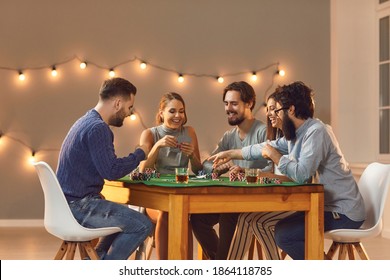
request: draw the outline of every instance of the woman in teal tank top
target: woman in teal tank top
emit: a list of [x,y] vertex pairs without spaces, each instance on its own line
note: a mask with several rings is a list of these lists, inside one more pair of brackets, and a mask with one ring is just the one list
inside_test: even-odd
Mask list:
[[[146,168],[155,168],[160,174],[174,174],[175,167],[188,167],[189,163],[191,164],[191,169],[195,175],[202,169],[197,137],[194,129],[190,126],[185,126],[187,119],[184,100],[179,94],[172,92],[163,95],[160,101],[159,108],[156,117],[156,126],[143,131],[140,138],[140,145],[146,145],[150,150],[148,157],[145,161],[141,162],[139,167],[141,172]],[[147,214],[156,225],[155,237],[157,256],[158,259],[167,259],[168,255],[168,213],[157,210],[151,209],[146,209]]]

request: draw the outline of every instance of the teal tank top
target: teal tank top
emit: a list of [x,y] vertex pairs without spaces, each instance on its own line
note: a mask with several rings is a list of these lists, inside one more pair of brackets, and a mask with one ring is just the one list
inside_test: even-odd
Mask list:
[[[157,159],[155,163],[155,167],[158,172],[162,174],[175,174],[175,167],[188,167],[189,159],[178,147],[161,147]],[[163,125],[159,125],[161,126],[153,127],[150,129],[153,135],[155,143],[166,135],[170,135],[175,136],[179,144],[183,142],[191,143],[191,138],[188,133],[188,127],[183,127],[177,130],[168,128]]]

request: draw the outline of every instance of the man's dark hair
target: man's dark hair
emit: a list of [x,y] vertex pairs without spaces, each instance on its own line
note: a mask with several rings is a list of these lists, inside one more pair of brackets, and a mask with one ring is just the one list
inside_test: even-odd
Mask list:
[[102,84],[100,89],[99,94],[101,100],[105,100],[109,99],[113,97],[120,96],[126,99],[129,99],[131,94],[136,95],[137,90],[135,86],[127,80],[122,78],[116,77],[117,78],[113,78],[105,80]]
[[313,90],[300,81],[299,81],[286,85],[277,87],[274,94],[275,100],[277,102],[284,108],[288,109],[290,106],[294,105],[295,109],[295,117],[302,119],[312,118],[314,114]]
[[244,81],[240,81],[238,82],[234,82],[230,84],[224,89],[223,96],[223,101],[225,100],[225,96],[228,90],[229,91],[236,91],[240,92],[240,96],[241,100],[245,103],[249,103],[252,102],[252,105],[250,109],[252,112],[252,110],[255,106],[256,102],[256,95],[254,90],[252,86],[246,82]]

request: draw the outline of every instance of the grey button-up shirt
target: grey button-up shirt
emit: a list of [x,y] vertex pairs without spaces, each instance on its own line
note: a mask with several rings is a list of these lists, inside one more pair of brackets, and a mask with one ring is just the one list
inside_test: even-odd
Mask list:
[[[348,164],[341,151],[337,140],[330,126],[325,124],[317,119],[308,118],[296,131],[296,139],[293,141],[288,141],[283,137],[269,143],[283,155],[278,164],[279,171],[298,183],[304,183],[317,174],[319,182],[324,185],[325,211],[337,212],[345,215],[355,221],[361,221],[365,219],[365,213],[364,202],[358,188]],[[262,149],[266,143],[261,143],[242,148],[242,154],[244,159],[251,160],[262,158]]]

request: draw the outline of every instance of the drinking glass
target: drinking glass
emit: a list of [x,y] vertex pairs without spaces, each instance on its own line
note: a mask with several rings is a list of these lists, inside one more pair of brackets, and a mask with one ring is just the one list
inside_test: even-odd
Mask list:
[[254,168],[248,168],[246,169],[245,170],[245,176],[247,184],[256,184],[258,181],[259,171],[261,170]]
[[188,168],[182,167],[178,168],[175,168],[176,182],[179,183],[183,183],[187,184],[188,182],[189,176],[188,172]]

